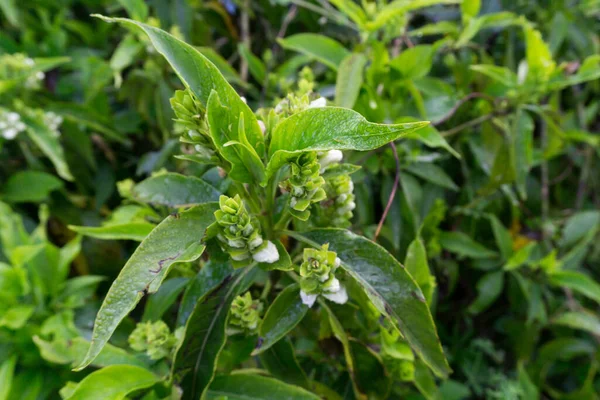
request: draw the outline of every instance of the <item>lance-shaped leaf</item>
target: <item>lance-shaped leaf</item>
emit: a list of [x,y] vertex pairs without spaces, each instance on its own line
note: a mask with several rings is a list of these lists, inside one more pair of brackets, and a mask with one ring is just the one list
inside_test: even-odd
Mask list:
[[310,386],[306,375],[296,359],[295,350],[289,338],[285,338],[276,343],[269,349],[265,352],[261,353],[259,357],[263,366],[276,378],[292,384],[307,388]]
[[139,246],[123,268],[121,272],[114,282],[105,298],[96,318],[90,347],[86,356],[77,368],[78,371],[90,364],[102,349],[123,318],[132,310],[146,293],[156,292],[167,275],[171,266],[177,262],[190,262],[197,259],[202,254],[204,247],[201,240],[205,230],[214,220],[214,212],[217,208],[216,203],[208,203],[196,207],[177,215],[170,216],[158,225]]
[[353,110],[335,107],[323,107],[309,109],[291,116],[277,125],[273,133],[269,151],[269,163],[267,167],[267,179],[296,154],[308,151],[348,150],[366,151],[375,149],[426,126],[429,122],[418,122],[387,125],[368,122],[363,116]]
[[258,354],[268,349],[287,334],[290,331],[305,317],[309,307],[302,303],[299,285],[295,284],[287,287],[277,296],[267,311],[261,324],[259,330],[259,342],[253,354]]
[[286,49],[296,51],[306,55],[326,65],[336,71],[341,63],[350,53],[344,46],[335,40],[323,35],[308,33],[301,33],[284,38],[278,40],[279,44]]
[[231,108],[221,102],[221,98],[216,91],[212,91],[208,99],[207,112],[208,123],[210,128],[210,132],[215,145],[224,158],[231,163],[231,169],[230,174],[231,178],[243,182],[252,182],[253,179],[258,182],[262,182],[264,175],[264,166],[253,144],[249,140],[247,135],[245,117],[243,113],[239,114],[237,121],[232,121],[231,116]]
[[222,376],[215,379],[207,393],[205,399],[210,400],[224,399],[233,400],[316,400],[321,398],[297,386],[289,385],[275,379],[255,375],[245,374],[235,374],[237,375]]
[[56,169],[59,176],[64,179],[69,181],[73,181],[73,177],[66,162],[64,151],[57,136],[46,126],[34,118],[28,115],[22,114],[21,116],[24,122],[27,126],[27,133],[30,138],[36,145],[50,160]]
[[[147,34],[157,51],[165,57],[182,81],[194,94],[204,107],[207,107],[210,94],[213,90],[218,93],[221,104],[228,109],[221,122],[225,126],[230,126],[235,130],[239,125],[240,114],[244,115],[246,137],[251,146],[260,155],[264,154],[265,148],[264,139],[255,115],[240,97],[219,71],[217,67],[195,48],[160,29],[135,21],[123,18],[109,18],[95,15],[108,22],[119,22],[130,28],[141,30]],[[250,171],[246,171],[247,176],[251,176]],[[246,169],[242,164],[239,169]],[[242,182],[250,182],[248,179]],[[245,176],[240,174],[239,178]]]
[[184,338],[176,353],[173,368],[173,375],[181,381],[181,385],[184,389],[184,399],[195,399],[202,398],[203,394],[214,378],[218,356],[221,352],[226,340],[226,326],[227,318],[232,302],[248,285],[254,278],[258,268],[246,268],[237,270],[227,277],[222,284],[199,299],[186,324]]
[[86,236],[92,237],[97,239],[110,240],[130,240],[141,241],[145,239],[151,231],[155,228],[154,224],[147,222],[128,222],[130,223],[117,224],[113,224],[97,227],[77,226],[69,225],[69,229]]
[[101,398],[108,400],[120,400],[126,398],[128,394],[151,386],[160,381],[160,378],[145,368],[131,365],[112,365],[96,371],[84,378],[75,388],[71,395],[65,398],[72,400],[80,400],[98,398],[98,394],[102,392]]
[[342,262],[341,267],[357,280],[378,310],[394,322],[417,353],[438,376],[446,376],[451,371],[444,355],[431,314],[424,297],[416,282],[398,261],[382,247],[367,239],[342,229],[322,229],[303,233],[303,237],[309,239],[313,245],[330,244],[330,250],[337,253]]
[[135,186],[132,191],[132,194],[136,200],[147,203],[172,207],[182,207],[196,205],[213,201],[217,201],[221,193],[211,185],[201,179],[191,176],[186,176],[175,173],[166,173],[146,179]]

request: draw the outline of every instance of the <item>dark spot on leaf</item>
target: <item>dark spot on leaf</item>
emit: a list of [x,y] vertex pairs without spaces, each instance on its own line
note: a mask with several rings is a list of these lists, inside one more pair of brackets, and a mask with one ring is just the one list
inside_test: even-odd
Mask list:
[[415,291],[411,291],[411,294],[413,297],[421,302],[425,303],[426,301],[424,297],[419,293]]

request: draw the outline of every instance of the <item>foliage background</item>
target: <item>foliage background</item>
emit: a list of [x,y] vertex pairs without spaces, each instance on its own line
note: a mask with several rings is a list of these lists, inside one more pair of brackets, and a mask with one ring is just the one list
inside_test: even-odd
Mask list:
[[[90,15],[126,16],[162,28],[193,45],[212,61],[253,109],[273,106],[304,78],[314,83],[314,90],[336,104],[357,110],[372,122],[389,123],[424,120],[433,122],[425,133],[369,153],[347,153],[347,160],[364,167],[353,176],[357,206],[351,230],[376,240],[410,269],[426,296],[453,373],[448,380],[438,380],[412,357],[386,360],[377,322],[347,308],[333,308],[349,336],[368,345],[378,361],[357,371],[365,381],[384,373],[389,390],[369,386],[368,398],[598,398],[598,369],[600,230],[599,43],[600,2],[594,1],[373,1],[193,1],[0,0],[0,107],[3,112],[17,111],[29,127],[14,139],[0,136],[0,301],[0,399],[55,398],[67,382],[79,382],[94,369],[72,372],[70,366],[81,358],[102,298],[140,240],[172,210],[167,206],[151,206],[131,194],[131,185],[165,169],[198,176],[224,192],[229,184],[214,170],[173,157],[181,152],[169,99],[182,84],[146,38]],[[291,338],[299,362],[308,375],[344,398],[353,398],[351,380],[341,360],[344,353],[332,332],[313,332],[324,325],[317,315],[305,320]],[[186,265],[172,271],[163,290],[140,304],[112,338],[113,360],[146,368],[149,362],[130,348],[127,338],[137,322],[163,318],[173,329],[180,297],[199,267]],[[236,358],[245,342],[230,341],[220,364],[222,371],[267,366],[259,360]],[[148,378],[151,389],[134,393],[164,399],[171,389]],[[56,135],[44,115],[50,112],[63,118]],[[32,85],[27,80],[42,70],[44,76]],[[159,377],[169,364],[151,366]],[[15,54],[35,60],[32,69]]]

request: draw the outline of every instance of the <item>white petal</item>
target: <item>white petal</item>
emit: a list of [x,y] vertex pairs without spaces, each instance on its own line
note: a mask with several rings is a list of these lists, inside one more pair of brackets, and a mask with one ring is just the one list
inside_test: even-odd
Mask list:
[[11,128],[3,131],[2,134],[4,138],[9,140],[14,139],[18,132],[16,129]]
[[334,262],[334,267],[336,268],[340,266],[341,262],[340,258],[338,257],[337,256]]
[[247,100],[244,96],[240,96],[240,99],[246,104],[247,104]]
[[266,130],[266,127],[264,122],[260,120],[257,121],[262,133],[264,134]]
[[343,304],[347,302],[348,298],[348,296],[345,288],[344,287],[340,287],[340,288],[337,292],[333,293],[323,293],[323,296],[329,300],[339,304]]
[[308,294],[303,291],[301,291],[300,294],[301,295],[302,303],[308,306],[309,308],[312,307],[316,300],[317,296],[316,294]]
[[271,241],[267,241],[267,245],[261,250],[253,254],[254,261],[268,263],[273,263],[279,260],[279,254],[277,248]]
[[233,256],[231,256],[232,259],[236,261],[240,261],[244,260],[248,258],[248,253],[244,253],[239,255]]
[[319,161],[321,168],[325,168],[325,167],[330,165],[331,164],[340,162],[343,158],[343,153],[339,150],[329,150]]
[[263,243],[263,241],[262,237],[258,236],[256,238],[249,242],[248,241],[248,246],[251,250],[259,246]]
[[336,278],[334,278],[329,285],[329,286],[326,287],[325,290],[327,293],[335,293],[339,291],[341,287],[339,280]]
[[319,97],[319,98],[313,101],[311,101],[308,107],[309,108],[316,108],[325,107],[326,105],[326,99],[323,97]]

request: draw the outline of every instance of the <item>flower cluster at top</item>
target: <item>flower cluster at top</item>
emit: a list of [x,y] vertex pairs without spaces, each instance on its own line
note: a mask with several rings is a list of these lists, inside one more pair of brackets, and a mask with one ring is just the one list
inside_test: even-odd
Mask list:
[[170,355],[176,346],[180,338],[178,336],[183,332],[177,329],[173,334],[165,322],[160,320],[153,322],[146,322],[138,323],[135,329],[130,335],[128,339],[130,346],[133,350],[146,353],[151,360],[158,360],[164,358]]
[[211,230],[219,241],[223,250],[231,256],[233,267],[237,268],[247,266],[253,261],[265,263],[273,263],[280,259],[276,246],[271,241],[263,240],[261,233],[261,228],[258,219],[247,211],[243,201],[239,195],[232,198],[224,195],[219,198],[219,204],[220,208],[215,213],[216,222],[209,229],[209,237]]
[[259,322],[261,321],[260,317],[263,307],[262,303],[258,300],[253,300],[250,292],[247,292],[243,295],[237,296],[232,303],[231,308],[231,313],[229,319],[229,324],[228,333],[233,334],[242,332],[249,333],[255,332],[258,327]]
[[15,82],[19,82],[27,89],[37,89],[41,86],[40,83],[45,79],[45,73],[35,68],[36,64],[34,59],[30,58],[25,55],[20,53],[15,54],[5,54],[0,57],[0,78],[4,80],[11,80]]
[[335,274],[341,262],[336,253],[329,250],[329,244],[324,244],[321,249],[314,249],[310,248],[304,249],[303,262],[300,267],[299,272],[301,277],[300,284],[302,302],[311,308],[319,295],[339,304],[343,304],[349,299],[345,288],[340,283]]

